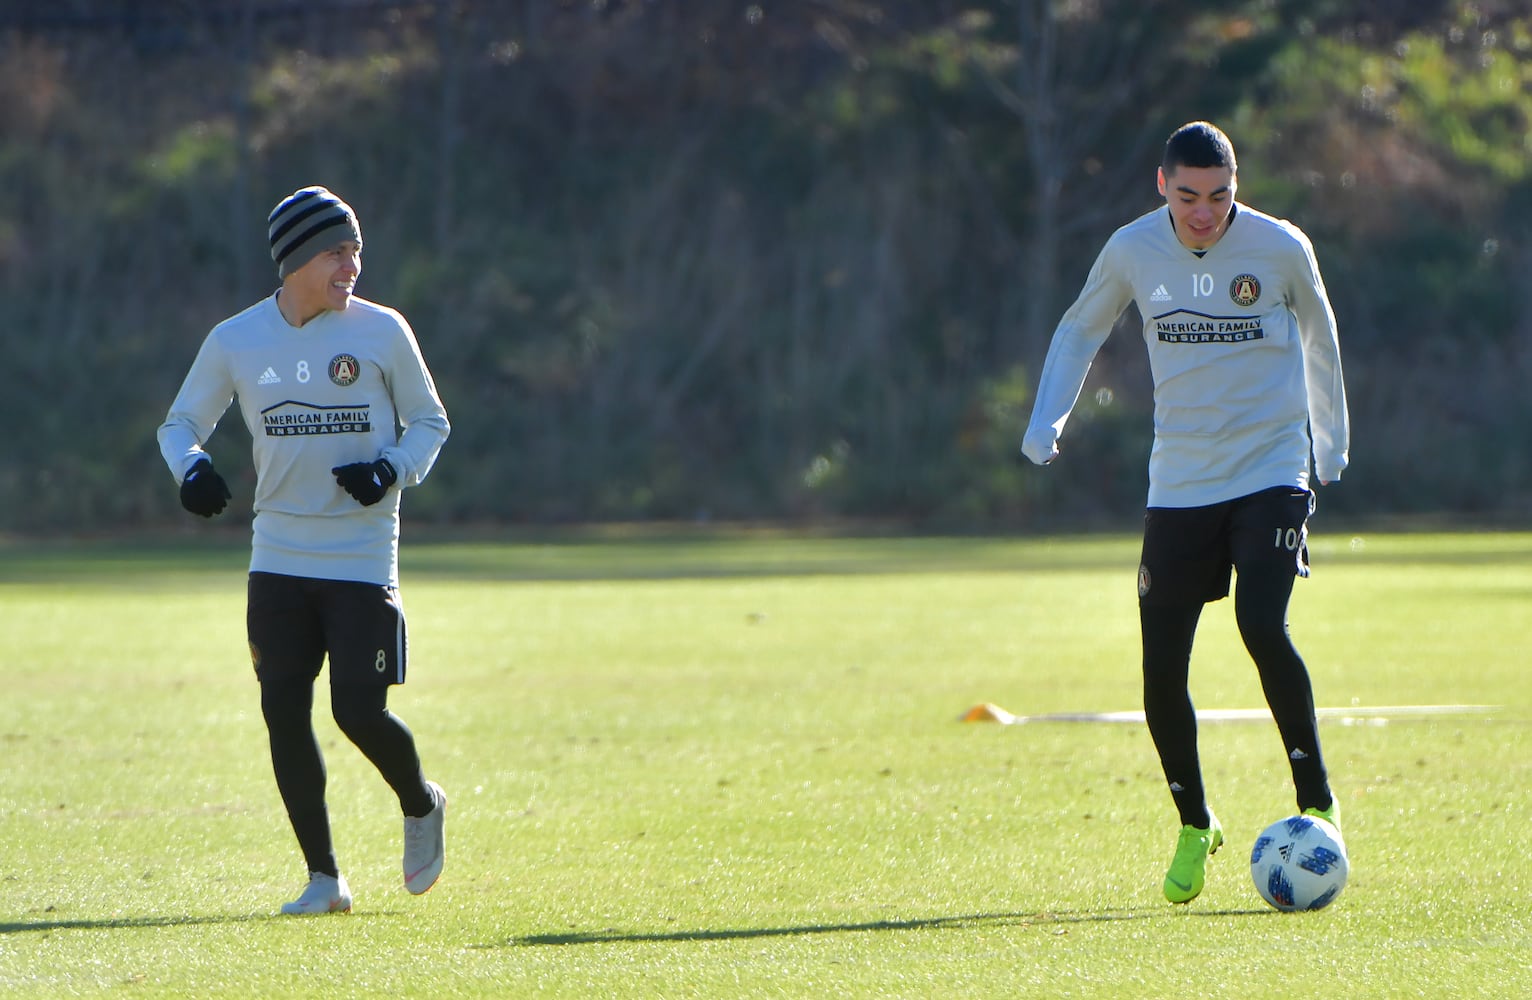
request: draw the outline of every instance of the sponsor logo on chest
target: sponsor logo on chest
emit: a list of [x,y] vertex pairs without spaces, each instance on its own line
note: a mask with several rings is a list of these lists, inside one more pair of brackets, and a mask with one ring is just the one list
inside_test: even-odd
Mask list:
[[267,437],[281,437],[338,434],[365,434],[371,432],[370,407],[365,404],[358,406],[326,406],[293,400],[286,400],[261,411],[261,424]]
[[321,406],[296,400],[284,400],[260,411],[260,425],[269,438],[289,438],[327,433],[369,433],[372,429],[372,414],[367,403],[360,406]]
[[1189,344],[1230,344],[1261,340],[1265,337],[1259,317],[1229,316],[1217,316],[1185,310],[1175,311],[1153,317],[1151,321],[1156,339],[1162,343]]
[[[336,434],[366,434],[371,432],[370,404],[365,401],[340,405],[319,403],[289,398],[262,408],[259,421],[267,437],[299,437]],[[300,387],[313,382],[316,366],[307,360],[296,360],[288,373],[279,372],[277,365],[265,365],[255,384],[262,387],[285,385],[289,380]],[[339,353],[330,358],[324,368],[330,382],[336,388],[346,389],[358,383],[362,372],[361,364],[355,354]]]
[[[1152,316],[1150,323],[1155,338],[1162,344],[1236,344],[1265,339],[1265,333],[1259,315],[1226,315],[1219,311],[1219,281],[1209,271],[1190,274],[1189,300],[1202,308],[1179,307]],[[1231,279],[1226,287],[1228,301],[1241,308],[1248,309],[1256,305],[1263,293],[1259,277],[1249,272],[1241,272]],[[1156,283],[1148,298],[1152,304],[1176,303],[1177,297],[1169,289],[1179,282],[1161,281]]]

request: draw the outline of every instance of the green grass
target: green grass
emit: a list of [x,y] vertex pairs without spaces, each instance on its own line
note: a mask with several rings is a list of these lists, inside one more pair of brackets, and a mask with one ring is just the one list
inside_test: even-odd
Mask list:
[[[1531,782],[1532,535],[1317,537],[1314,578],[1299,585],[1291,620],[1323,705],[1492,704],[1494,713],[1352,725],[1321,723],[1354,868],[1340,901],[1320,914],[1278,915],[1257,898],[1245,862],[1255,833],[1294,808],[1282,749],[1270,723],[1204,724],[1201,740],[1210,793],[1230,836],[1201,899],[1174,909],[1158,895],[1177,824],[1146,733],[1140,725],[959,723],[962,711],[987,700],[1019,714],[1137,709],[1136,538],[839,540],[766,533],[733,537],[579,537],[550,542],[405,543],[404,594],[410,617],[412,678],[392,702],[417,733],[428,770],[451,794],[448,869],[432,894],[414,899],[398,883],[398,808],[378,777],[321,714],[338,851],[357,898],[349,918],[273,918],[304,878],[271,778],[243,635],[243,545],[192,532],[176,543],[0,545],[0,613],[5,623],[0,782],[0,997],[338,997],[1287,997],[1295,995],[1507,997],[1532,993],[1528,787]],[[1224,601],[1206,613],[1192,669],[1199,708],[1259,707],[1262,695]]]

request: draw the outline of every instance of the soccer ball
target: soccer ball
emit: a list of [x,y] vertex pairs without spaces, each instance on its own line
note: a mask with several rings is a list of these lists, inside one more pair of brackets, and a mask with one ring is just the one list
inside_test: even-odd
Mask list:
[[1273,823],[1262,832],[1252,848],[1250,863],[1252,878],[1259,893],[1268,904],[1282,911],[1319,910],[1333,902],[1345,886],[1349,872],[1349,863],[1343,839],[1335,827],[1321,819],[1306,815],[1296,815]]

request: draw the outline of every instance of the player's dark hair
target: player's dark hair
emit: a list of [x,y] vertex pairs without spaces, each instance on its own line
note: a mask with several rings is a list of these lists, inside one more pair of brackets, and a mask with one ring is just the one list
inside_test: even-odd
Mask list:
[[1184,166],[1197,168],[1216,167],[1228,167],[1232,173],[1237,172],[1237,163],[1232,143],[1224,132],[1210,123],[1203,121],[1195,121],[1179,127],[1167,140],[1162,159],[1162,168],[1168,174],[1174,172],[1177,167]]

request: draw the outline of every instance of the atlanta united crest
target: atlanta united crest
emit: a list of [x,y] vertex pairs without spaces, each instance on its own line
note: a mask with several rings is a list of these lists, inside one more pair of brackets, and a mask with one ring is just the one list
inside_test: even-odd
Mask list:
[[340,354],[331,359],[328,370],[330,380],[338,386],[346,387],[355,383],[359,377],[359,362],[354,356],[347,354]]
[[1254,275],[1246,273],[1237,276],[1232,280],[1229,291],[1231,299],[1239,306],[1246,307],[1253,306],[1260,297],[1261,287],[1259,281]]

